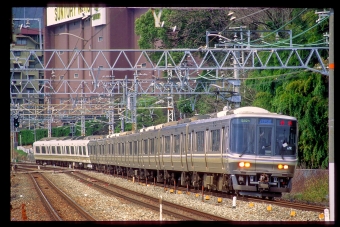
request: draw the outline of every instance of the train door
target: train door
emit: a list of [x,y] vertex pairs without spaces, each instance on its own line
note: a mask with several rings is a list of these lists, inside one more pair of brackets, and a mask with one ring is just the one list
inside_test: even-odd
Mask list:
[[178,170],[183,168],[183,165],[181,157],[182,157],[181,154],[183,152],[181,152],[183,144],[183,140],[182,142],[183,137],[183,133],[177,132],[174,134],[173,135],[172,153],[172,160],[171,158],[173,168]]
[[117,159],[117,165],[120,166],[122,165],[121,154],[121,142],[122,144],[121,138],[117,143],[117,152],[116,150],[117,157],[116,155]]
[[203,126],[205,125],[196,125],[198,126],[194,129],[196,130],[192,132],[193,136],[192,134],[194,140],[193,141],[192,157],[193,167],[195,171],[199,171],[203,172],[206,171],[206,161],[205,157],[206,149],[207,132],[206,127]]
[[168,131],[164,131],[163,144],[163,160],[164,168],[167,169],[171,169],[172,167],[171,157],[172,141],[172,134]]
[[149,158],[150,156],[149,160],[150,160],[149,164],[149,168],[154,169],[156,169],[157,165],[157,159],[155,153],[155,139],[153,134],[150,134],[150,151]]
[[142,145],[141,143],[142,148],[141,151],[142,163],[141,168],[145,168],[145,167],[148,163],[147,164],[148,154],[148,142],[147,137],[146,139],[145,137],[141,139],[141,141]]
[[131,138],[127,143],[127,148],[126,153],[127,159],[126,164],[127,162],[127,166],[131,167],[132,166],[133,158],[133,154],[132,156],[133,152],[132,153],[133,144],[132,146],[133,142]]
[[194,167],[193,154],[193,139],[194,131],[192,131],[188,130],[188,141],[187,158],[188,166],[191,171],[194,171]]
[[113,142],[111,137],[110,140],[109,138],[107,143],[108,151],[108,157],[110,165],[113,165],[113,159],[114,161],[113,156]]
[[126,143],[125,139],[123,140],[121,145],[122,145],[121,149],[122,161],[122,165],[125,166],[126,164]]
[[136,163],[139,168],[142,168],[143,164],[143,152],[140,146],[140,141],[136,138],[133,142],[133,146],[138,158],[138,162]]
[[183,148],[182,159],[185,164],[184,166],[185,166],[184,170],[187,171],[189,171],[189,163],[188,165],[189,159],[191,157],[188,157],[190,153],[189,152],[189,133],[188,129],[189,125],[187,124],[185,128],[185,133],[183,137],[184,145],[183,143]]
[[186,145],[186,133],[184,132],[183,134],[183,131],[180,135],[180,155],[179,153],[180,157],[180,161],[181,167],[183,171],[188,171],[186,160],[186,149],[185,151]]
[[153,144],[151,150],[151,151],[153,155],[153,157],[151,163],[154,163],[153,166],[155,169],[159,169],[159,159],[157,153],[158,152],[157,149],[158,151],[157,146],[157,138],[154,134],[153,132],[152,134],[152,141],[151,143]]
[[164,169],[164,136],[162,135],[160,135],[159,140],[160,146],[159,153],[160,161],[160,165],[161,169]]
[[104,150],[105,154],[106,168],[110,165],[111,161],[110,152],[110,146],[109,139],[104,139],[104,148],[105,148]]
[[156,149],[157,155],[158,165],[158,169],[162,169],[163,165],[162,156],[162,138],[160,134],[160,130],[158,130],[157,133],[157,140],[156,138],[157,144],[157,151]]
[[223,164],[221,156],[222,140],[223,130],[222,132],[221,122],[213,122],[213,123],[206,132],[207,133],[206,138],[206,151],[205,155],[206,163],[206,167],[208,167],[208,171],[217,173],[222,171]]

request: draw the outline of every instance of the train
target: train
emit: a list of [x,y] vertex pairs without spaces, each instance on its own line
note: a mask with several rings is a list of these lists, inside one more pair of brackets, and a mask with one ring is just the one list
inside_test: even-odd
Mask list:
[[298,160],[298,122],[295,117],[271,112],[263,108],[252,106],[246,106],[233,109],[224,108],[222,111],[211,114],[201,115],[135,130],[105,135],[99,135],[72,137],[51,137],[42,139],[33,143],[33,152],[36,163],[43,165],[54,165],[101,171],[110,174],[116,174],[148,182],[160,182],[166,184],[229,193],[235,193],[236,195],[260,197],[271,200],[291,191],[293,179]]

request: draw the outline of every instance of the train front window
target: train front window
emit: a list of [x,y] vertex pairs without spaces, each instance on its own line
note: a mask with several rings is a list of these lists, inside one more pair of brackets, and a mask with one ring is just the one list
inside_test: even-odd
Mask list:
[[254,154],[255,152],[255,145],[256,123],[256,119],[254,118],[237,118],[231,120],[231,125],[230,144],[230,148],[231,152],[241,154]]
[[276,121],[276,134],[275,155],[285,156],[296,155],[297,144],[297,125],[296,121],[289,120],[283,119],[281,119]]

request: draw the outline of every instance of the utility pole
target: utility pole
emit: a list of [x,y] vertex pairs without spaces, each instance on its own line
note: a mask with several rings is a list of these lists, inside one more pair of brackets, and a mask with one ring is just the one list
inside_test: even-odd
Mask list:
[[334,12],[332,8],[330,9],[329,26],[329,191],[330,213],[330,221],[335,221],[335,213],[336,215],[335,208],[335,170],[334,147]]
[[[237,58],[239,62],[243,64],[243,50],[242,53],[242,58],[240,61],[240,51],[237,51],[233,61],[234,67],[234,77],[237,82],[239,79],[239,70],[237,67]],[[243,42],[243,35],[242,28],[246,28],[246,26],[240,26],[238,27],[229,27],[229,29],[236,30],[237,29],[241,29],[239,30],[240,34],[240,40],[242,44]],[[240,86],[238,85],[239,86],[235,86],[235,92],[237,92],[237,94],[240,94]],[[237,32],[235,31],[234,40],[236,44],[237,41]],[[235,105],[236,109],[238,107],[240,107],[240,102],[236,102]],[[243,43],[242,46],[238,45],[234,45],[234,48],[240,47],[239,48],[243,49]]]
[[328,113],[329,141],[329,168],[328,166],[329,172],[329,205],[330,209],[329,213],[329,217],[324,217],[331,221],[335,221],[335,190],[336,192],[335,185],[335,175],[334,142],[334,12],[332,8],[328,11],[316,12],[314,13],[319,15],[319,19],[315,22],[319,23],[325,16],[329,15],[329,57],[328,61],[329,77],[329,91],[328,98],[329,96]]

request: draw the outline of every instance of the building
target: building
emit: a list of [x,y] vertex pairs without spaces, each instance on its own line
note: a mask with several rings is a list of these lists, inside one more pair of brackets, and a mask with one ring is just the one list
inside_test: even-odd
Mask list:
[[[18,49],[30,49],[39,50],[42,46],[42,41],[40,40],[43,36],[42,31],[36,28],[30,28],[28,25],[24,25],[25,21],[21,24],[13,28],[14,33],[13,34],[12,42],[9,47],[14,50],[13,53],[14,56],[10,56],[11,61],[10,64],[10,68],[41,68],[38,62],[43,62],[43,52],[37,51],[36,55],[32,55],[28,56],[29,53],[20,51]],[[19,91],[23,93],[27,93],[29,94],[12,95],[10,102],[21,104],[44,104],[44,94],[37,94],[36,91],[43,90],[41,81],[38,79],[44,79],[44,74],[43,70],[32,71],[28,71],[22,70],[11,73],[10,78],[12,78],[11,91]],[[24,60],[28,58],[28,62]],[[17,49],[18,51],[14,51]]]
[[[138,38],[134,33],[135,20],[148,10],[147,8],[105,7],[94,8],[88,7],[45,7],[43,10],[43,18],[39,19],[39,27],[36,23],[31,27],[29,26],[30,22],[27,18],[29,9],[26,9],[26,16],[22,18],[16,18],[13,31],[13,37],[11,45],[11,49],[59,50],[58,55],[67,61],[71,54],[63,53],[63,50],[102,49],[100,50],[119,49],[139,49],[137,44]],[[26,71],[15,72],[11,75],[12,83],[11,87],[12,91],[16,90],[27,94],[11,95],[10,103],[26,104],[60,104],[68,102],[76,97],[64,94],[53,94],[47,98],[44,93],[48,93],[48,86],[44,86],[44,80],[51,80],[53,87],[63,80],[71,81],[82,80],[88,80],[91,72],[79,69],[81,70],[67,70],[63,72],[55,70],[49,71],[42,70],[34,71]],[[20,51],[13,51],[15,56],[11,56],[11,67],[23,68],[27,67],[32,68],[37,68],[36,63],[38,60],[43,63],[50,57],[51,51],[47,51],[37,52],[39,57],[30,56],[30,60],[25,65],[20,59],[26,59]],[[134,76],[132,71],[118,71],[113,73],[107,72],[102,72],[108,80],[117,79],[121,79],[126,76],[131,79]],[[101,68],[105,62],[103,59],[98,59],[93,66],[94,70]],[[51,61],[48,68],[58,67],[62,67],[58,61]],[[92,62],[95,57],[94,54],[87,54],[85,57],[86,62]],[[116,56],[112,54],[107,56],[108,61],[111,63]],[[92,98],[90,97],[84,97],[85,102]],[[128,67],[127,63],[120,66],[123,67]],[[14,17],[23,16],[17,13]],[[69,83],[73,90],[72,82]],[[129,58],[134,58],[134,56],[129,56]],[[33,78],[35,82],[30,82]]]
[[[44,39],[44,45],[45,49],[56,50],[62,50],[58,52],[59,57],[68,62],[77,50],[89,50],[94,49],[98,50],[121,49],[139,49],[137,43],[138,38],[135,34],[134,29],[135,25],[134,23],[137,18],[149,9],[106,7],[46,7],[44,14],[45,18]],[[52,79],[52,85],[58,83],[63,80],[68,80],[70,85],[70,89],[76,89],[80,82],[72,84],[72,81],[87,80],[102,67],[108,64],[104,58],[98,58],[94,63],[95,54],[90,52],[84,52],[84,58],[87,63],[93,63],[93,71],[85,70],[70,70],[58,71],[54,70],[45,72],[45,79]],[[109,81],[113,79],[121,79],[125,77],[133,78],[133,73],[130,71],[124,71],[108,72],[100,71],[100,75],[102,81],[104,77]],[[57,104],[64,103],[75,97],[70,97],[70,94],[54,94],[51,98],[51,104]],[[79,59],[71,63],[71,68],[86,68],[83,59]],[[50,63],[49,68],[61,68],[63,67],[57,58],[52,58],[56,61]],[[108,62],[112,64],[117,54],[108,52],[105,56]],[[85,85],[83,89],[93,89],[95,84]],[[129,67],[127,63],[117,63],[122,67]],[[63,49],[66,50],[75,50],[75,52],[70,52],[64,53]],[[50,58],[50,53],[46,53],[45,59]],[[84,99],[89,99],[92,97],[84,97]],[[128,57],[134,59],[133,55]]]

